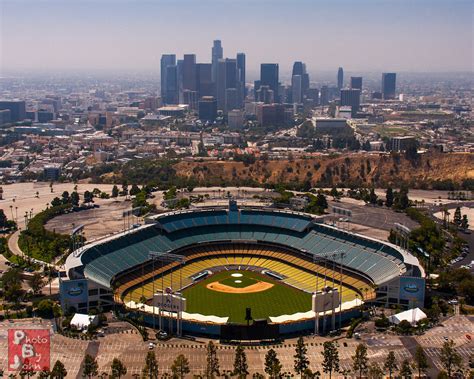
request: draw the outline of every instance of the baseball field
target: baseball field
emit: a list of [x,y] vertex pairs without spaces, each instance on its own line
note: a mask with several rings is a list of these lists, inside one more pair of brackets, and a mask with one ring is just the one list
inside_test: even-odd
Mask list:
[[286,285],[261,274],[250,271],[221,271],[184,290],[183,294],[187,301],[187,313],[199,313],[205,315],[228,316],[230,322],[245,323],[245,308],[251,308],[253,318],[256,319],[308,311],[311,309],[311,294],[305,292]]

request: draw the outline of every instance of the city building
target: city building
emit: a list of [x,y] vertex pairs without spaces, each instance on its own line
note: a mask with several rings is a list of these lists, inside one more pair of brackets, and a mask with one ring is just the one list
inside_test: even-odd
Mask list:
[[340,91],[344,86],[344,77],[343,68],[341,67],[338,68],[337,77],[337,87]]
[[275,104],[261,104],[257,106],[257,120],[261,126],[277,126],[285,124],[285,107],[281,104],[273,103]]
[[212,68],[212,80],[214,83],[217,81],[217,77],[218,65],[219,60],[223,58],[223,49],[220,40],[214,40],[212,50],[212,64],[211,62]]
[[197,87],[196,80],[196,54],[184,54],[183,61],[183,91],[185,90],[196,91]]
[[186,89],[184,90],[183,91],[183,100],[184,104],[188,105],[190,109],[195,110],[197,110],[198,102],[198,95],[197,91],[194,91]]
[[160,65],[160,77],[161,83],[160,81],[161,93],[162,101],[166,104],[171,103],[168,98],[168,81],[167,77],[168,73],[168,66],[176,66],[176,54],[163,54],[161,58]]
[[196,71],[197,77],[196,82],[197,80],[197,89],[198,97],[200,98],[204,96],[214,96],[214,84],[212,80],[212,64],[208,63],[198,63]]
[[238,53],[237,56],[237,62],[238,80],[239,86],[238,91],[239,89],[240,104],[239,108],[241,108],[242,107],[247,94],[246,91],[246,57],[244,53]]
[[227,88],[225,94],[225,112],[228,112],[229,110],[241,108],[240,103],[241,105],[240,97],[240,93],[237,88]]
[[165,99],[162,99],[163,103],[168,104],[179,104],[179,93],[178,70],[178,65],[171,65],[166,68],[167,75],[166,73],[165,94]]
[[217,100],[212,96],[204,96],[198,101],[199,107],[199,118],[201,121],[205,121],[214,122],[217,117]]
[[350,83],[350,88],[353,89],[357,89],[362,90],[362,77],[358,76],[359,77],[351,76]]
[[338,118],[317,118],[315,122],[315,126],[317,130],[324,131],[329,131],[327,132],[333,131],[336,129],[342,129],[348,127],[347,121],[346,119]]
[[0,110],[0,125],[2,125],[7,124],[11,122],[11,111],[8,109],[2,109],[4,110]]
[[396,136],[391,138],[390,137],[389,146],[389,150],[394,151],[400,152],[405,151],[410,147],[412,146],[416,146],[417,142],[415,137],[413,136]]
[[55,116],[53,112],[51,112],[43,110],[38,110],[37,113],[37,121],[40,123],[46,123],[50,121],[54,120]]
[[[220,59],[218,63],[217,82],[217,92],[216,90],[218,109],[227,112],[227,101],[226,97],[228,94],[233,97],[229,100],[230,104],[234,102],[234,91],[226,91],[232,88],[237,91],[238,86],[237,69],[237,63],[236,59],[224,58],[226,59]],[[230,109],[236,108],[234,106]],[[236,107],[241,108],[239,106]]]
[[53,164],[55,165],[50,165],[44,166],[43,172],[44,178],[47,181],[57,181],[59,178],[61,174],[61,165],[59,164]]
[[382,76],[382,95],[384,100],[395,99],[396,91],[396,73],[383,73]]
[[320,104],[320,92],[318,88],[309,88],[307,92],[307,96],[306,101],[308,101],[312,106],[316,106]]
[[274,91],[270,89],[270,86],[266,85],[261,85],[263,86],[259,86],[259,88],[256,92],[255,99],[258,102],[262,102],[266,104],[271,104],[275,102],[274,99]]
[[274,98],[274,102],[280,102],[279,97],[279,65],[272,63],[261,63],[260,80],[260,86],[268,86],[273,92]]
[[2,100],[4,101],[0,101],[0,110],[10,110],[10,119],[12,123],[17,122],[25,120],[26,116],[26,105],[25,101],[19,100]]
[[160,115],[176,117],[183,117],[187,107],[180,105],[178,106],[165,106],[158,109],[158,114]]
[[291,88],[292,90],[291,95],[292,93],[292,102],[298,104],[302,103],[303,99],[302,80],[302,75],[293,75],[292,78]]
[[[299,102],[302,102],[304,97],[307,95],[307,91],[309,90],[309,76],[306,70],[306,65],[302,62],[298,61],[293,63],[292,76],[299,75],[301,76],[301,101]],[[297,102],[293,100],[292,102]]]
[[244,123],[244,112],[240,109],[234,109],[229,111],[227,116],[228,118],[228,125],[230,129],[240,129],[243,127]]
[[340,92],[340,105],[343,106],[350,106],[352,110],[352,117],[354,117],[358,111],[360,106],[360,89],[342,89]]
[[325,85],[321,87],[320,94],[320,105],[324,106],[329,104],[329,91],[328,86],[325,86]]

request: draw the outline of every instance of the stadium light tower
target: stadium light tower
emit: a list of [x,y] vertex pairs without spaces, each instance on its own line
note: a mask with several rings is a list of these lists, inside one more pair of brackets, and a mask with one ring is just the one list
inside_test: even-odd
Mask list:
[[[161,264],[161,277],[162,283],[161,287],[162,297],[164,293],[164,273],[163,269],[165,264],[172,264],[176,262],[182,266],[185,262],[185,257],[181,255],[175,254],[168,252],[161,252],[149,251],[148,255],[152,262],[153,268],[152,266],[153,296],[152,300],[153,308],[153,326],[155,329],[155,308],[154,304],[155,290],[155,261],[159,261]],[[176,312],[177,324],[177,335],[181,336],[182,332],[182,317],[183,299],[180,292],[180,309]],[[171,270],[171,282],[169,296],[173,299],[173,270]],[[159,311],[159,326],[162,331],[163,329],[162,310],[160,306]],[[173,328],[173,321],[169,310],[169,326],[170,334],[172,334]],[[179,270],[179,289],[182,290],[182,270]]]
[[[317,264],[324,261],[324,288],[326,288],[327,274],[327,263],[331,261],[333,265],[332,274],[332,287],[334,291],[335,285],[335,265],[338,258],[340,259],[340,265],[339,296],[339,328],[342,328],[342,277],[343,279],[342,270],[342,262],[346,254],[343,250],[340,249],[320,255],[313,255],[313,262]],[[315,334],[319,334],[319,313],[317,309],[315,309]],[[335,313],[334,296],[331,301],[332,301],[332,329],[335,329],[335,325],[336,321],[335,317]],[[326,311],[327,310],[323,309],[323,332],[326,328]],[[319,285],[319,275],[316,274],[316,287],[315,296],[317,296],[318,289]]]

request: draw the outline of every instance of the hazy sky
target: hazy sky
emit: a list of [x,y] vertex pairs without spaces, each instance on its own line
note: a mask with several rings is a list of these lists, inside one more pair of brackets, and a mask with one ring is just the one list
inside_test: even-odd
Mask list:
[[21,69],[98,69],[115,70],[122,69],[157,70],[161,53],[196,53],[198,61],[209,62],[213,39],[222,39],[225,56],[232,56],[241,51],[247,53],[247,66],[250,71],[256,70],[261,62],[278,62],[283,72],[289,70],[294,60],[301,60],[307,63],[309,71],[334,70],[340,65],[349,71],[470,71],[473,67],[473,0],[448,0],[165,0],[0,0],[1,24],[0,54],[2,70]]

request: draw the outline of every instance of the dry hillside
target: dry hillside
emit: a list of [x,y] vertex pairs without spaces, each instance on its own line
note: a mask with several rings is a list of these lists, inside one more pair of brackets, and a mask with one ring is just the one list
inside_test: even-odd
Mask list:
[[173,167],[176,171],[177,175],[188,178],[192,177],[202,184],[207,183],[215,184],[221,182],[234,183],[257,182],[263,184],[285,183],[310,181],[312,185],[336,185],[341,182],[348,184],[385,186],[390,185],[397,187],[403,182],[413,187],[419,187],[424,184],[436,181],[451,180],[456,183],[466,179],[474,179],[474,154],[450,154],[429,153],[420,155],[418,160],[413,162],[406,159],[403,154],[384,155],[368,154],[350,154],[333,157],[324,156],[316,158],[272,161],[260,161],[247,165],[241,162],[224,161],[200,162],[180,162]]

